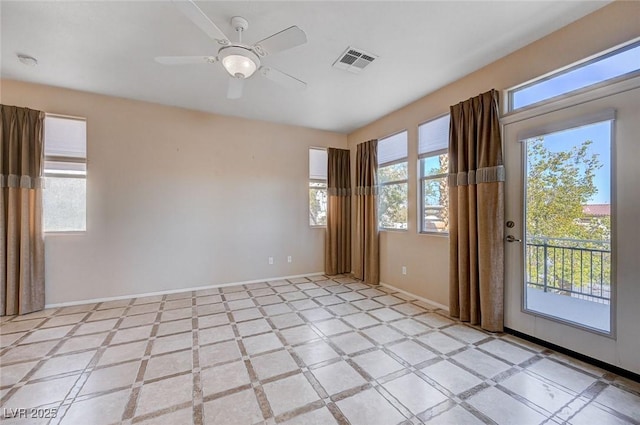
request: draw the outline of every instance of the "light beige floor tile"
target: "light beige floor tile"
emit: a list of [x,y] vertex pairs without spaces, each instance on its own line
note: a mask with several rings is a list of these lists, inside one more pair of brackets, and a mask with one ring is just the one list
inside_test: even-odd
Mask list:
[[48,360],[41,366],[37,370],[30,378],[31,380],[53,376],[65,373],[81,371],[85,369],[96,354],[96,350],[92,350],[74,354],[69,354],[52,358]]
[[33,361],[31,362],[19,363],[12,365],[6,366],[1,364],[0,383],[0,387],[4,387],[6,386],[13,385],[21,380],[32,368],[38,364],[38,361]]
[[431,328],[415,320],[411,319],[405,319],[392,322],[390,325],[406,334],[411,336],[415,336],[426,332],[431,330]]
[[169,310],[186,308],[192,306],[192,299],[190,298],[187,298],[183,299],[178,299],[174,300],[166,301],[164,305],[164,309],[165,311]]
[[227,314],[223,313],[219,313],[221,314],[216,314],[198,317],[198,327],[201,329],[217,326],[230,323]]
[[271,321],[277,329],[284,329],[296,326],[302,325],[304,322],[297,314],[293,313],[289,313],[280,315],[271,317]]
[[289,353],[285,350],[278,351],[258,356],[252,357],[251,362],[256,373],[259,379],[263,380],[299,369],[298,366]]
[[152,326],[149,325],[132,328],[118,330],[109,344],[116,344],[135,341],[140,340],[144,340],[148,339],[151,334]]
[[238,322],[242,322],[257,319],[261,319],[263,316],[258,308],[249,308],[233,312],[232,314],[234,321]]
[[304,325],[283,330],[281,333],[284,338],[289,345],[294,345],[313,340],[318,339],[320,336],[307,325]]
[[87,317],[87,313],[78,313],[74,314],[58,316],[50,316],[50,317],[47,321],[40,326],[41,329],[69,325],[75,325],[81,322],[86,315]]
[[[189,307],[185,307],[187,308],[182,308],[170,310],[165,310],[161,315],[161,321],[164,322],[189,318],[193,318],[193,308]],[[198,314],[202,314],[202,315],[218,313],[225,310],[218,304],[210,304],[198,307]]]
[[205,396],[222,392],[245,385],[250,384],[250,379],[243,361],[238,361],[210,368],[204,369],[201,373],[201,379],[203,391],[203,395]]
[[100,347],[105,340],[108,334],[106,331],[101,333],[93,334],[82,336],[75,336],[66,340],[62,345],[62,346],[57,349],[56,354],[62,354],[77,351],[91,349]]
[[262,423],[263,417],[253,389],[249,389],[222,398],[213,400],[204,404],[204,423],[208,425],[241,425]]
[[203,329],[198,330],[198,340],[200,345],[204,345],[212,343],[217,342],[223,341],[235,338],[235,335],[231,326],[226,325]]
[[475,349],[468,349],[451,357],[469,369],[470,369],[488,378],[492,377],[510,369],[511,366],[506,363],[496,359]]
[[272,408],[274,415],[278,416],[283,413],[299,408],[319,399],[319,397],[311,385],[301,373],[293,376],[266,384],[262,387]]
[[100,366],[132,360],[139,359],[144,355],[147,345],[147,341],[140,341],[138,342],[128,343],[107,348],[98,361],[98,365]]
[[331,336],[350,331],[352,331],[352,328],[340,320],[338,319],[331,319],[320,322],[314,323],[317,328],[326,336]]
[[432,425],[482,425],[483,422],[472,414],[460,406],[456,406],[451,409],[439,415],[434,417],[426,422],[427,424]]
[[189,425],[193,424],[193,409],[189,408],[185,408],[169,413],[140,422],[136,422],[136,425]]
[[464,325],[458,324],[459,325],[452,326],[445,329],[442,331],[454,337],[467,343],[475,343],[489,337],[489,335],[472,328]]
[[535,373],[541,376],[559,384],[577,393],[581,392],[592,384],[595,380],[595,378],[575,370],[563,365],[547,359],[543,359],[527,367],[527,370]]
[[352,332],[353,333],[344,334],[332,337],[331,340],[337,347],[347,354],[352,354],[375,346],[370,342],[360,335]]
[[283,347],[283,345],[276,335],[271,333],[267,334],[248,337],[243,339],[244,346],[247,352],[250,356],[265,352],[279,348]]
[[140,359],[122,364],[93,370],[84,384],[79,394],[84,395],[96,393],[111,390],[116,388],[129,387],[134,383],[141,364]]
[[74,384],[78,379],[80,375],[73,375],[67,377],[44,381],[28,384],[22,387],[10,397],[8,401],[4,403],[3,408],[28,408],[46,405],[63,401],[66,396]]
[[337,425],[337,422],[333,416],[327,408],[324,407],[295,417],[289,420],[282,423],[284,425]]
[[386,348],[411,365],[415,365],[436,357],[435,354],[414,341],[409,340],[390,345]]
[[369,311],[369,314],[380,320],[387,322],[394,320],[400,319],[404,317],[402,314],[390,308],[387,307]]
[[138,416],[187,402],[192,400],[193,386],[193,378],[192,374],[187,374],[176,377],[168,378],[163,380],[145,384],[141,389],[135,414]]
[[373,389],[369,389],[347,398],[339,401],[336,404],[346,417],[351,425],[383,425],[398,424],[406,419],[399,411],[386,401],[386,399]]
[[154,356],[149,359],[144,376],[145,381],[174,374],[190,371],[192,370],[193,356],[192,350],[188,349],[188,350],[172,353]]
[[361,331],[379,344],[384,345],[389,343],[395,341],[405,338],[405,336],[390,327],[386,325],[381,325],[368,328]]
[[117,319],[110,319],[106,320],[98,321],[82,324],[74,333],[74,335],[83,335],[102,332],[109,331],[113,329],[117,322]]
[[[115,309],[102,310],[96,311],[90,314],[89,318],[86,320],[90,322],[103,320],[117,318],[121,317],[125,313],[125,308],[113,308]],[[77,322],[84,317],[84,313],[80,315],[76,315],[78,316]]]
[[424,368],[420,371],[454,394],[459,394],[468,390],[482,383],[483,380],[448,361],[444,360]]
[[598,408],[596,404],[590,404],[585,407],[572,418],[568,421],[572,425],[629,425],[629,422],[614,415],[600,408]]
[[72,325],[58,327],[38,329],[34,331],[28,336],[21,341],[21,344],[25,344],[49,340],[58,340],[66,336],[73,327]]
[[261,318],[240,323],[237,324],[238,333],[242,336],[248,336],[268,332],[270,332],[272,329],[268,322],[264,319]]
[[187,349],[193,346],[193,332],[185,332],[183,333],[167,336],[158,337],[153,343],[151,354],[154,355],[169,352]]
[[130,316],[147,313],[157,313],[160,308],[161,303],[149,303],[147,304],[137,305],[130,307],[126,314]]
[[340,355],[324,341],[315,341],[294,347],[294,350],[306,365],[312,365],[338,357]]
[[377,379],[399,370],[404,369],[404,366],[399,363],[381,350],[378,350],[360,355],[353,358],[354,362],[358,365],[373,378]]
[[388,382],[383,385],[388,391],[395,398],[414,414],[422,412],[448,399],[445,395],[414,374],[410,373]]
[[454,321],[435,313],[427,313],[429,314],[422,315],[415,317],[415,319],[424,323],[433,328],[439,328],[450,325],[454,323]]
[[17,332],[15,333],[0,335],[0,348],[4,348],[9,346],[15,343],[16,342],[25,335],[26,335],[26,332]]
[[199,349],[200,367],[205,367],[233,360],[239,359],[241,356],[238,346],[234,339],[230,341],[223,342],[198,348]]
[[131,316],[126,317],[121,323],[119,327],[121,329],[142,326],[146,325],[150,325],[154,323],[157,317],[157,313],[147,313],[139,315]]
[[120,422],[131,391],[125,390],[113,393],[98,396],[86,400],[75,402],[69,409],[65,415],[62,422],[63,425],[87,424],[98,425],[106,425]]
[[635,420],[640,422],[640,397],[631,393],[612,386],[607,386],[598,396],[595,401],[600,404],[622,413]]
[[487,343],[483,344],[478,347],[485,351],[489,352],[510,362],[515,364],[519,364],[531,358],[536,354],[500,339],[495,339]]
[[440,332],[433,332],[419,337],[418,339],[430,347],[435,349],[440,352],[445,354],[461,348],[466,345]]
[[511,425],[516,424],[525,425],[542,423],[545,419],[545,417],[524,404],[501,391],[493,387],[490,387],[477,394],[467,400],[469,404],[493,420],[500,425]]
[[504,387],[523,397],[541,407],[550,413],[554,413],[572,400],[576,394],[564,391],[524,372],[521,372],[510,377],[506,380],[499,383]]
[[191,331],[192,329],[192,319],[183,319],[178,321],[168,322],[164,322],[159,325],[157,333],[157,336],[162,336]]
[[59,341],[47,341],[24,345],[20,345],[9,348],[7,352],[0,357],[0,363],[5,364],[20,361],[25,361],[42,358],[54,348]]
[[360,329],[371,326],[376,325],[381,323],[376,319],[365,313],[357,313],[352,315],[344,316],[343,319],[345,321],[353,327]]
[[312,373],[320,383],[329,395],[333,395],[366,384],[367,381],[352,367],[344,361],[340,361],[313,370]]

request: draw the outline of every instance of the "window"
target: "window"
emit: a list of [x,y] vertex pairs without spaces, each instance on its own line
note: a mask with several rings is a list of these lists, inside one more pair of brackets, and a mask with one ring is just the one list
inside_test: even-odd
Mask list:
[[419,139],[418,147],[420,186],[419,196],[420,216],[420,233],[448,233],[448,209],[449,205],[448,198],[448,155],[447,151],[448,145],[450,116],[446,115],[423,124],[418,127]]
[[407,200],[408,182],[407,145],[407,131],[402,132],[379,140],[377,149],[378,163],[379,203],[378,207],[379,217],[379,227],[383,229],[407,229]]
[[43,192],[44,232],[86,231],[86,172],[87,168],[86,151],[86,121],[82,119],[70,118],[48,115],[45,118],[45,132],[44,136],[45,154],[44,174],[45,178],[45,188]]
[[327,153],[326,149],[316,148],[309,148],[309,220],[310,226],[326,226],[327,214]]
[[636,42],[589,60],[570,67],[516,88],[509,90],[509,112],[521,108],[609,80],[631,74],[640,70],[640,42]]

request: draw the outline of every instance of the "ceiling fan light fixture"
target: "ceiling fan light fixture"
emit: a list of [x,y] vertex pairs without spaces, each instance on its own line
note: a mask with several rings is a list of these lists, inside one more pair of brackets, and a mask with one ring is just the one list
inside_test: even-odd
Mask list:
[[259,57],[249,50],[241,47],[233,46],[221,50],[219,54],[222,64],[226,70],[231,76],[239,78],[250,78],[258,68],[260,64]]

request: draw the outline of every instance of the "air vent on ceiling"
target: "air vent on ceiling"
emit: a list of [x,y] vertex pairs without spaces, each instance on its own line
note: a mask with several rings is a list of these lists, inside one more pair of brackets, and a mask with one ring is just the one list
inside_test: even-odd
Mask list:
[[378,56],[360,49],[349,47],[338,57],[338,59],[334,62],[333,67],[355,73],[359,73],[378,57]]

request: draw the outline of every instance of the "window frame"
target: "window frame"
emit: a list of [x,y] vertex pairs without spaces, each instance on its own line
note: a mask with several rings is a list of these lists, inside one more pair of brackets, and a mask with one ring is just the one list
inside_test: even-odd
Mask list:
[[[87,132],[85,131],[84,139],[85,145],[85,157],[78,157],[54,155],[46,155],[46,137],[43,144],[44,151],[43,176],[45,180],[45,185],[44,189],[46,192],[46,178],[59,178],[80,179],[85,181],[85,188],[88,175],[88,141]],[[85,172],[76,174],[72,173],[56,172],[48,172],[46,167],[47,163],[62,163],[85,164]],[[84,212],[85,218],[85,224],[84,229],[47,230],[44,225],[46,221],[43,216],[43,234],[48,235],[81,234],[88,232],[88,207],[86,191],[85,192],[85,208]],[[87,126],[87,119],[84,117],[71,116],[52,113],[45,113],[45,118],[55,118],[68,120],[83,121]],[[42,213],[46,216],[46,211]]]
[[626,73],[575,89],[520,107],[514,109],[514,94],[519,91],[554,78],[613,56],[631,49],[640,47],[640,38],[636,38],[627,42],[617,45],[578,61],[572,63],[512,87],[505,89],[503,95],[505,116],[516,113],[541,107],[548,104],[552,104],[562,99],[572,96],[588,92],[598,88],[610,86],[615,83],[631,79],[640,76],[640,68]]
[[[309,161],[308,185],[307,194],[307,210],[309,218],[309,224],[308,222],[310,228],[326,228],[328,224],[311,224],[311,201],[311,194],[312,184],[323,184],[323,188],[322,188],[325,192],[325,197],[328,203],[328,179],[312,179],[310,176],[311,172],[310,167],[311,165]],[[327,152],[328,148],[324,147],[309,146],[307,151],[316,150],[323,151]]]
[[[378,198],[377,206],[378,218],[378,231],[386,231],[407,232],[409,226],[408,207],[409,173],[408,166],[409,168],[408,157],[408,138],[409,134],[407,129],[403,129],[392,133],[384,137],[378,139],[378,147],[380,142],[381,141],[396,136],[403,133],[406,133],[405,141],[407,145],[407,156],[382,164],[378,164],[377,174]],[[380,204],[382,188],[384,186],[400,185],[405,184],[407,188],[407,196],[406,200],[407,204],[407,217],[404,228],[384,227],[381,222],[381,217]],[[386,167],[404,163],[407,163],[407,179],[396,180],[385,182],[380,182],[380,169]]]
[[[416,147],[418,153],[417,157],[418,177],[418,234],[424,235],[428,235],[445,237],[449,237],[449,231],[443,232],[424,230],[424,200],[423,196],[424,192],[424,182],[427,180],[433,180],[441,178],[448,179],[448,173],[428,175],[425,176],[423,172],[422,160],[444,154],[448,154],[449,147],[421,153],[419,152],[420,146],[420,127],[447,116],[450,116],[450,112],[446,112],[426,120],[418,124],[417,129],[417,135],[418,139]],[[447,190],[448,188],[448,180],[447,182]]]
[[[444,154],[448,154],[448,148],[445,148],[425,153],[418,156],[418,166],[419,170],[418,177],[418,186],[419,191],[418,195],[419,199],[418,205],[419,213],[419,234],[429,235],[444,236],[449,236],[449,229],[441,232],[429,230],[425,230],[424,214],[425,212],[424,187],[427,180],[437,180],[443,178],[448,179],[449,173],[431,174],[425,175],[422,164],[423,160],[434,157],[438,157]],[[448,189],[448,181],[447,183],[447,191]]]

